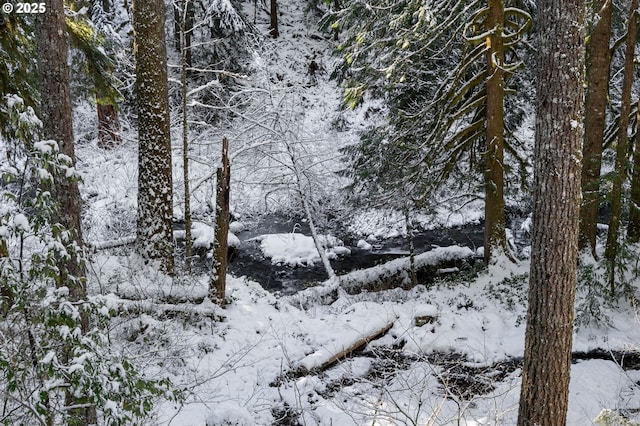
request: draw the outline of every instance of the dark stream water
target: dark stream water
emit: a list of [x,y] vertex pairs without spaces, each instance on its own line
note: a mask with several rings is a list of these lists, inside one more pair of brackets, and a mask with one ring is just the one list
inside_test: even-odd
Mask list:
[[[265,289],[290,294],[312,285],[327,278],[326,272],[320,263],[310,267],[293,267],[286,265],[272,264],[270,259],[264,257],[260,249],[260,242],[251,238],[266,234],[298,232],[310,236],[308,224],[299,218],[288,218],[283,216],[267,215],[252,223],[247,224],[247,229],[236,234],[242,243],[230,254],[228,269],[234,276],[246,276],[260,283]],[[370,267],[409,255],[409,244],[407,239],[403,237],[390,238],[372,243],[373,250],[365,250],[357,247],[358,237],[338,229],[327,231],[342,240],[345,246],[351,250],[351,254],[331,261],[334,270],[339,274]],[[437,246],[463,245],[474,249],[483,245],[483,224],[470,224],[465,226],[417,232],[414,238],[414,244],[417,254],[427,251]]]

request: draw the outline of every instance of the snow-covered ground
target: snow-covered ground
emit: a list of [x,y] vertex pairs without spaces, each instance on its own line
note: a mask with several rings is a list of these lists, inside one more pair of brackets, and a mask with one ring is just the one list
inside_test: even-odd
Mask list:
[[[115,307],[125,298],[135,300],[123,306],[130,312],[113,318],[110,333],[115,350],[126,351],[149,376],[168,376],[187,396],[184,405],[160,401],[148,425],[406,425],[513,425],[516,421],[520,381],[519,358],[523,356],[528,263],[500,262],[475,278],[445,278],[430,287],[348,295],[331,281],[323,285],[337,294],[330,306],[302,299],[317,289],[289,297],[276,296],[243,277],[227,277],[229,304],[224,310],[206,301],[209,276],[177,276],[171,280],[123,249],[97,251],[91,259],[90,291],[104,295]],[[338,216],[366,249],[371,241],[402,235],[405,231],[404,216],[398,211],[346,209],[340,189],[344,183],[334,172],[341,167],[339,148],[358,139],[356,131],[367,124],[360,112],[338,112],[340,92],[328,77],[333,61],[328,41],[318,37],[313,20],[304,17],[304,3],[281,0],[281,37],[275,41],[268,39],[251,63],[252,73],[244,83],[256,101],[244,111],[253,115],[238,118],[226,128],[199,128],[202,133],[194,134],[191,168],[195,243],[205,249],[211,245],[215,167],[219,160],[219,141],[223,134],[229,136],[232,159],[232,211],[238,219],[276,210],[300,213],[287,152],[290,147],[311,176],[304,183],[317,203]],[[97,149],[95,140],[84,139],[77,151],[84,205],[85,238],[92,244],[131,237],[135,232],[137,178],[135,131],[125,126],[123,144],[108,151]],[[603,409],[621,410],[634,417],[640,408],[640,371],[626,371],[611,360],[593,359],[573,364],[568,425],[590,425]],[[623,301],[618,307],[606,311],[610,322],[584,326],[575,333],[574,351],[635,351],[640,343],[640,326],[635,307]],[[262,252],[273,261],[302,266],[318,261],[310,237],[292,233],[260,236]],[[482,218],[482,203],[472,202],[459,209],[443,204],[429,214],[417,214],[415,223],[425,229],[479,222]],[[322,371],[312,369],[361,339],[391,326],[389,330],[362,350]],[[175,220],[183,218],[181,140],[174,138]],[[76,108],[76,135],[92,127],[93,110],[82,105]],[[313,57],[322,68],[313,81],[306,71]],[[249,125],[255,116],[270,119],[269,129]],[[345,247],[333,240],[333,255],[345,254]],[[334,120],[344,120],[349,131],[336,130]],[[178,116],[173,116],[175,136],[179,134]],[[472,387],[478,391],[467,394],[463,391]]]
[[[178,285],[170,280],[162,280],[150,266],[143,267],[133,259],[99,255],[93,260],[103,295],[113,291],[139,298],[149,313],[118,318],[111,333],[120,346],[154,374],[169,374],[175,384],[187,391],[188,397],[183,407],[161,402],[149,424],[168,425],[252,425],[291,424],[277,418],[286,415],[306,425],[428,424],[515,425],[520,382],[519,358],[523,356],[527,263],[498,265],[470,281],[444,280],[428,288],[420,286],[408,291],[398,289],[350,296],[342,291],[332,305],[308,304],[306,309],[300,308],[300,296],[277,297],[242,277],[229,277],[228,294],[232,302],[224,309],[206,302],[186,306],[182,315],[168,317],[152,302],[173,298],[203,298],[207,293],[208,276],[185,279]],[[603,409],[626,410],[628,416],[640,408],[640,371],[626,371],[610,359],[583,360],[572,366],[568,425],[589,425]],[[640,338],[640,328],[634,307],[624,304],[609,313],[610,325],[584,327],[575,334],[574,351],[588,351],[595,348],[614,351],[636,350]],[[369,343],[365,349],[323,371],[312,370],[365,336],[369,336],[391,324],[390,330],[382,337]],[[468,373],[466,388],[479,385],[483,391],[465,396],[457,381]]]

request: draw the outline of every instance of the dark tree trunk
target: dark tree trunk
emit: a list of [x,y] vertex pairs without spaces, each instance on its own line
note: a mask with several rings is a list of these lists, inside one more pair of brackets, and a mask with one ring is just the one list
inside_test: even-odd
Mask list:
[[[182,133],[183,151],[182,155],[183,163],[184,206],[185,238],[185,264],[187,273],[191,274],[192,240],[191,229],[192,225],[190,203],[189,159],[188,120],[187,91],[188,93],[188,67],[186,42],[185,47],[181,51],[181,64],[182,70],[181,74],[182,90]],[[181,34],[186,38],[186,22],[182,22]]]
[[[36,20],[36,40],[38,60],[38,72],[40,88],[40,115],[43,125],[43,138],[57,141],[61,153],[69,157],[75,167],[75,158],[70,91],[70,82],[67,58],[68,50],[63,0],[48,0],[46,4],[46,13],[38,14]],[[77,181],[55,173],[52,188],[53,199],[58,203],[57,217],[52,218],[53,223],[60,223],[64,229],[70,231],[74,242],[80,250],[83,244],[80,215],[80,196]],[[69,287],[69,296],[72,301],[86,300],[86,273],[83,265],[75,255],[58,261],[59,273],[57,279],[58,285]],[[93,424],[97,422],[95,406],[72,410],[72,415],[76,421],[85,424]],[[81,327],[83,332],[88,332],[89,320],[85,313],[81,315]],[[67,394],[66,399],[68,405],[75,404],[75,396]],[[59,234],[59,238],[66,238]]]
[[487,29],[491,31],[487,41],[487,65],[486,138],[486,150],[484,154],[485,170],[485,238],[484,255],[485,263],[489,264],[495,254],[507,253],[505,228],[504,175],[504,112],[503,108],[504,96],[504,65],[505,55],[502,35],[504,20],[504,0],[489,0],[488,5]]
[[228,246],[230,186],[230,167],[228,155],[228,140],[224,137],[222,148],[222,167],[217,169],[216,198],[216,222],[214,248],[213,271],[212,281],[210,287],[210,296],[211,300],[216,300],[223,306],[225,302],[226,292],[226,278]]
[[584,3],[580,0],[538,0],[538,28],[539,34],[536,114],[534,200],[532,248],[524,361],[518,421],[518,426],[565,426],[567,414],[578,247],[579,211],[581,199],[581,169],[583,128],[582,123],[583,109],[584,30],[580,23],[584,22]]
[[640,239],[640,138],[638,134],[640,131],[640,99],[638,102],[638,112],[636,116],[636,131],[633,143],[634,147],[633,156],[633,168],[631,185],[629,206],[630,214],[627,232],[627,238],[630,243],[637,243]]
[[[40,117],[43,123],[43,138],[55,140],[58,144],[60,152],[71,158],[75,167],[75,156],[70,93],[69,72],[67,61],[68,50],[65,27],[65,18],[62,0],[50,0],[47,5],[47,13],[37,14],[36,34],[41,103],[40,108]],[[77,181],[67,179],[62,177],[54,179],[53,190],[54,199],[59,203],[58,217],[53,219],[65,228],[73,232],[73,238],[80,248],[83,244],[80,217],[80,197]],[[72,300],[81,300],[86,298],[86,291],[84,287],[85,272],[82,266],[73,260],[68,260],[61,271],[60,284],[70,287]],[[67,282],[70,277],[78,278],[72,282]]]
[[140,252],[144,257],[160,261],[162,269],[172,275],[174,268],[173,224],[173,193],[170,130],[168,98],[167,63],[164,24],[164,2],[160,0],[134,0],[132,5],[135,49],[138,122],[138,200],[137,241]]
[[631,3],[628,23],[623,82],[619,127],[617,137],[616,157],[613,184],[611,194],[611,211],[606,245],[605,256],[610,265],[610,273],[609,280],[611,295],[615,293],[614,275],[615,277],[615,263],[618,252],[618,236],[620,225],[620,217],[622,209],[622,187],[627,178],[628,142],[628,135],[629,117],[631,109],[631,94],[633,81],[635,48],[637,27],[636,23],[638,0],[632,0]]
[[277,13],[278,11],[277,0],[270,0],[270,36],[276,39],[279,35],[278,22],[278,17]]
[[120,131],[120,127],[117,110],[114,105],[97,103],[98,129],[98,146],[102,148],[113,148],[121,143]]
[[594,9],[592,13],[599,17],[590,34],[590,40],[587,47],[585,110],[584,124],[585,128],[583,151],[582,187],[583,199],[580,216],[580,249],[589,248],[595,256],[598,207],[600,200],[600,179],[605,121],[605,113],[607,104],[611,55],[609,46],[611,34],[612,0],[593,0]]

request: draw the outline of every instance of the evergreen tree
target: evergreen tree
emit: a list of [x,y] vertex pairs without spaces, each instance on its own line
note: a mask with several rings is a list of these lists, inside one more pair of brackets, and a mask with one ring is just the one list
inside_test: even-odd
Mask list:
[[[30,139],[22,137],[21,133],[34,128],[27,122],[19,122],[20,112],[35,111],[37,107],[37,74],[34,69],[35,43],[33,32],[33,16],[15,13],[11,14],[2,13],[0,17],[0,95],[0,135],[9,143],[6,155],[9,160],[22,142]],[[18,103],[20,107],[20,111],[15,110]]]
[[[64,9],[62,0],[51,0],[47,5],[47,13],[39,14],[36,23],[36,32],[40,102],[40,115],[43,124],[42,133],[43,138],[56,141],[62,154],[69,158],[71,167],[75,167],[75,151],[73,134],[69,71],[67,63],[68,51]],[[52,187],[54,199],[59,206],[57,222],[66,230],[71,232],[71,238],[79,248],[83,246],[80,215],[80,196],[77,181],[54,177]],[[61,266],[59,281],[61,285],[69,286],[73,300],[82,300],[86,298],[86,290],[84,286],[85,272],[80,264],[73,259],[66,259]]]
[[615,287],[614,276],[619,249],[618,235],[621,224],[623,185],[627,178],[628,170],[628,157],[629,153],[628,132],[629,120],[632,104],[632,85],[634,77],[634,66],[637,24],[637,16],[638,0],[631,0],[626,38],[625,61],[623,76],[623,81],[620,112],[620,118],[618,126],[616,150],[615,171],[611,194],[611,208],[605,255],[609,263],[610,274],[609,281],[611,295],[615,295]]
[[167,70],[167,61],[164,22],[164,4],[162,0],[134,0],[132,5],[136,67],[136,85],[138,120],[138,201],[137,242],[142,255],[150,259],[159,260],[164,271],[169,274],[173,274],[174,264],[173,225],[173,192]]
[[347,39],[339,46],[345,58],[336,75],[345,82],[345,104],[355,108],[366,96],[384,100],[383,120],[362,135],[360,144],[346,149],[350,164],[346,173],[355,179],[354,189],[368,195],[393,191],[400,185],[411,188],[411,198],[419,205],[427,205],[446,185],[472,185],[476,182],[461,177],[479,174],[483,176],[486,208],[485,255],[488,262],[493,250],[506,251],[504,200],[505,151],[522,166],[524,159],[514,144],[516,140],[510,136],[510,129],[522,115],[520,108],[504,108],[505,95],[513,95],[521,80],[513,78],[516,70],[524,65],[520,57],[527,56],[520,43],[525,36],[532,20],[526,11],[500,1],[480,2],[451,1],[427,3],[409,0],[402,1],[380,0],[375,5],[353,2],[324,22],[326,26],[345,28]]
[[[59,151],[68,161],[67,170],[52,170],[53,179],[52,186],[53,201],[57,204],[53,223],[54,237],[60,238],[65,245],[72,243],[76,252],[81,251],[83,246],[80,212],[80,195],[77,180],[67,178],[74,175],[75,155],[72,119],[69,69],[67,63],[68,51],[63,0],[51,0],[46,3],[47,11],[36,18],[36,41],[38,57],[38,74],[40,87],[40,113],[43,125],[42,134],[45,139],[52,140],[58,145]],[[58,267],[57,286],[69,288],[69,299],[76,302],[86,300],[86,274],[83,263],[75,256],[60,252],[57,261]],[[92,424],[97,421],[95,407],[90,404],[82,404],[82,408],[72,410],[73,416],[72,424]],[[89,329],[88,316],[82,315],[81,330],[85,334]],[[77,399],[77,395],[67,394],[68,404]],[[65,357],[71,356],[71,348],[66,349]]]
[[578,247],[579,212],[581,196],[580,181],[583,107],[584,27],[580,24],[584,18],[584,3],[578,0],[539,0],[538,5],[538,63],[535,147],[535,181],[532,248],[524,361],[518,420],[519,426],[548,425],[566,425],[568,402]]
[[606,110],[609,93],[609,73],[611,62],[611,51],[609,46],[612,32],[612,16],[613,2],[609,0],[595,0],[591,3],[590,16],[594,22],[590,29],[590,34],[587,45],[586,56],[585,130],[584,135],[583,153],[584,163],[582,171],[582,184],[583,200],[581,210],[580,235],[580,248],[589,248],[595,254],[596,242],[597,218],[600,199],[600,174],[602,159],[603,143],[606,120]]

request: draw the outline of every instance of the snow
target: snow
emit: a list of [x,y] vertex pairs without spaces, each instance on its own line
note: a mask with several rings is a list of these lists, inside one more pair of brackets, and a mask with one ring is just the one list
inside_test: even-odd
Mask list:
[[[215,240],[215,229],[214,227],[204,223],[195,221],[192,225],[191,233],[193,240],[193,248],[203,248],[208,249],[212,247]],[[229,247],[239,247],[241,243],[237,236],[230,230],[227,237]]]
[[45,141],[40,141],[34,142],[33,146],[35,150],[40,151],[41,153],[49,155],[59,150],[57,142],[52,140],[47,140]]
[[362,239],[359,239],[357,243],[357,247],[363,250],[365,250],[369,251],[373,248],[371,244],[370,244],[366,241]]
[[31,228],[28,218],[23,214],[22,213],[18,213],[13,216],[13,225],[18,231],[22,233],[26,233],[30,232]]
[[[351,295],[344,290],[347,285],[358,286],[378,276],[406,271],[407,258],[350,273],[287,298],[274,295],[244,277],[227,276],[228,305],[224,309],[208,300],[209,275],[166,277],[153,264],[116,245],[134,242],[137,201],[136,132],[123,120],[123,144],[108,151],[98,149],[89,129],[95,127],[93,106],[76,106],[76,126],[83,130],[78,150],[78,170],[83,176],[84,236],[97,251],[90,256],[88,288],[103,317],[111,316],[109,327],[112,349],[129,355],[146,376],[170,378],[176,386],[187,391],[184,405],[161,400],[153,413],[143,424],[156,426],[221,425],[270,425],[277,421],[275,409],[291,409],[305,425],[437,424],[508,425],[516,423],[521,372],[518,367],[499,378],[484,377],[494,389],[465,399],[455,395],[451,384],[443,380],[452,366],[436,363],[435,356],[459,356],[461,366],[486,367],[522,358],[524,346],[528,260],[515,264],[503,258],[478,275],[442,277],[432,284]],[[371,243],[407,234],[404,213],[390,209],[354,209],[345,206],[339,191],[344,182],[333,172],[340,168],[339,148],[357,140],[357,130],[367,126],[364,111],[336,113],[341,96],[326,74],[319,75],[317,85],[310,84],[302,57],[318,52],[317,61],[330,71],[332,61],[326,41],[307,37],[315,31],[303,25],[303,4],[281,0],[281,12],[290,18],[279,41],[265,43],[272,55],[253,51],[252,74],[240,83],[256,102],[254,117],[273,113],[295,116],[282,134],[255,132],[244,118],[226,128],[193,131],[192,183],[193,235],[195,247],[210,248],[214,239],[212,166],[219,162],[219,145],[215,143],[223,132],[229,132],[232,157],[232,211],[241,219],[230,224],[229,245],[242,246],[236,235],[248,228],[244,221],[252,215],[279,210],[298,212],[299,206],[295,191],[280,185],[292,176],[282,164],[282,141],[292,139],[304,153],[305,171],[317,178],[310,183],[316,201],[330,204],[325,209],[342,217],[361,250],[373,250]],[[624,371],[614,361],[594,359],[572,365],[568,426],[590,425],[603,409],[640,409],[640,371]],[[583,327],[575,332],[573,351],[606,350],[638,350],[640,330],[636,307],[624,301],[608,311],[609,325]],[[261,235],[254,239],[270,262],[294,266],[316,264],[320,260],[311,236],[293,232]],[[456,204],[441,202],[429,212],[415,212],[411,219],[423,230],[481,222],[483,213],[481,201]],[[327,359],[390,323],[393,327],[382,337],[369,343],[365,349],[319,373],[291,375],[302,367],[311,370],[323,364]],[[482,256],[483,248],[439,247],[415,257],[417,265],[435,265],[444,259],[463,260]],[[183,220],[182,159],[174,154],[175,220]],[[333,235],[323,235],[328,257],[349,256],[349,249]],[[228,26],[244,25],[233,16],[232,2],[221,0],[210,4],[229,15]],[[36,142],[33,147],[48,155],[58,148],[54,141]],[[331,305],[322,304],[312,293],[334,293]],[[13,225],[28,232],[26,216],[14,216]],[[349,131],[339,132],[332,124],[338,117],[348,122]],[[533,141],[532,129],[521,129],[520,140]],[[190,95],[195,96],[218,84],[211,81],[208,87],[192,88]],[[0,236],[10,237],[9,226],[0,225]],[[125,19],[124,31],[131,30],[123,7],[118,11]],[[530,217],[519,229],[531,233]],[[449,274],[462,268],[440,268],[440,274]],[[418,325],[415,317],[429,317],[434,320]],[[61,339],[76,331],[60,328]],[[54,353],[47,354],[45,362],[54,362]],[[273,110],[259,109],[271,101]],[[105,409],[117,409],[117,405],[107,403]]]
[[[159,362],[177,385],[189,387],[190,395],[184,406],[162,403],[148,424],[173,426],[238,424],[269,425],[276,419],[272,408],[291,407],[307,424],[332,425],[393,424],[405,424],[409,419],[400,415],[397,406],[421,423],[454,424],[459,417],[463,424],[515,424],[521,371],[517,368],[499,380],[493,380],[493,391],[464,400],[452,396],[439,380],[446,375],[447,368],[427,361],[424,357],[440,354],[458,354],[465,357],[463,364],[472,367],[485,367],[523,356],[527,261],[514,265],[502,259],[474,279],[453,284],[443,281],[428,287],[351,295],[338,291],[338,299],[330,305],[312,304],[306,309],[297,308],[295,296],[284,298],[268,293],[257,284],[242,278],[227,276],[227,292],[231,301],[224,311],[205,298],[202,304],[162,305],[155,301],[187,294],[206,296],[209,277],[197,277],[187,288],[151,276],[147,267],[139,267],[134,259],[100,257],[102,282],[119,292],[144,294],[145,299],[137,303],[148,313],[165,306],[205,316],[178,320],[156,315],[135,316],[125,322],[129,335],[127,346],[129,352],[144,351],[151,372]],[[640,405],[640,390],[635,384],[640,378],[640,372],[623,370],[611,360],[588,360],[572,365],[568,426],[590,425],[603,408],[632,408]],[[612,326],[603,328],[586,328],[576,331],[574,350],[586,351],[594,348],[631,349],[640,341],[640,329],[632,306],[624,305],[612,313]],[[285,378],[287,374],[300,368],[313,369],[354,342],[390,324],[394,324],[385,336],[369,343],[365,352],[379,353],[378,357],[357,353],[323,372]],[[417,358],[404,367],[383,351],[396,346],[398,353]],[[439,248],[439,257],[447,254],[469,255],[471,250],[459,247]],[[113,294],[102,297],[109,309],[117,308],[119,298]],[[433,321],[420,326],[416,325],[415,317],[433,316]],[[155,342],[152,353],[143,341]],[[220,319],[208,319],[209,312],[216,312]],[[380,362],[391,367],[382,370]],[[388,379],[376,379],[376,373]]]
[[[261,242],[260,247],[265,257],[270,258],[273,264],[284,264],[292,266],[309,266],[321,260],[312,237],[298,233],[286,233],[284,234],[266,234],[258,236],[253,239]],[[351,253],[350,249],[344,246],[342,241],[331,235],[320,235],[319,237],[329,259],[334,259],[340,256],[346,256]]]

